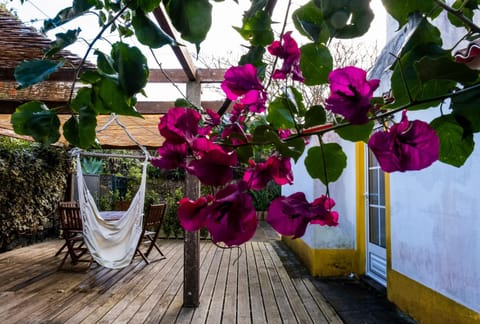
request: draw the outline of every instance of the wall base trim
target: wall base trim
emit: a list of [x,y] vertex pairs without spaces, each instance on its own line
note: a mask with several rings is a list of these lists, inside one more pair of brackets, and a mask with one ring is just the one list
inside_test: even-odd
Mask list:
[[348,275],[353,272],[353,267],[355,252],[353,249],[315,249],[310,247],[301,238],[293,239],[286,237],[282,237],[282,241],[295,253],[308,269],[311,275],[316,276],[343,276]]
[[445,324],[465,324],[480,323],[480,314],[419,283],[393,270],[389,270],[387,276],[387,295],[389,300],[398,306],[397,307],[420,323],[425,324],[436,324],[440,323]]

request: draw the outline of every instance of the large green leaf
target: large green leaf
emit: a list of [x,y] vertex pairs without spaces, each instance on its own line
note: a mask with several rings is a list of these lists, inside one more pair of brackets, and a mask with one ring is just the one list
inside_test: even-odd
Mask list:
[[451,107],[455,116],[460,116],[467,121],[467,125],[464,126],[472,132],[480,132],[480,88],[475,88],[459,95],[452,97],[451,102]]
[[354,142],[359,141],[368,142],[369,138],[374,126],[374,121],[367,122],[369,123],[358,125],[351,125],[341,128],[335,130],[338,135],[342,138],[346,140]]
[[183,39],[195,44],[198,52],[200,47],[200,43],[204,40],[211,26],[212,14],[212,7],[208,0],[169,0],[166,7],[169,16],[176,30],[180,32]]
[[19,85],[18,88],[22,89],[41,82],[47,79],[52,73],[56,72],[59,68],[63,66],[64,61],[55,61],[38,59],[34,59],[29,61],[25,61],[19,64],[15,69],[14,76]]
[[374,17],[373,13],[369,6],[370,0],[316,0],[319,2],[323,12],[324,18],[330,29],[331,37],[340,38],[353,38],[361,36],[367,32]]
[[131,97],[127,97],[121,88],[112,80],[108,78],[103,78],[102,80],[93,86],[93,90],[100,100],[99,105],[101,110],[106,109],[111,112],[114,112],[120,115],[124,115],[141,117],[141,114],[138,113],[133,106]]
[[[422,82],[416,68],[416,62],[423,57],[427,55],[436,58],[440,58],[450,54],[433,44],[427,44],[417,47],[406,53],[395,66],[391,81],[393,95],[395,99],[394,103],[389,106],[396,107],[410,103],[409,92],[413,101],[425,100],[444,95],[454,90],[457,83],[454,81],[442,79],[431,80],[426,82]],[[425,109],[439,104],[441,100],[437,100],[413,106],[408,109],[412,110]]]
[[114,66],[116,64],[112,61],[114,60],[109,56],[98,50],[95,50],[94,54],[97,56],[97,69],[102,73],[109,75],[117,74],[117,73]]
[[245,16],[243,20],[243,24],[241,28],[235,27],[235,28],[245,40],[249,41],[251,45],[256,46],[266,46],[272,43],[274,39],[273,32],[271,28],[271,19],[269,15],[264,11],[257,11],[255,15],[250,17]]
[[305,165],[307,170],[311,177],[319,179],[326,185],[337,180],[341,175],[347,164],[347,157],[338,143],[323,143],[321,148],[320,146],[310,148],[305,159]]
[[389,14],[399,22],[400,26],[403,26],[408,20],[409,15],[416,12],[431,14],[437,6],[433,0],[382,0],[383,5]]
[[91,109],[87,107],[81,107],[79,115],[72,116],[63,126],[63,134],[70,144],[82,148],[90,148],[95,146],[96,140],[96,131],[97,119],[96,121],[97,114]]
[[439,160],[445,163],[458,167],[462,166],[474,150],[474,146],[473,135],[470,133],[466,133],[464,129],[457,121],[453,115],[446,115],[435,119],[430,124],[432,128],[434,128],[438,135],[440,140],[440,155]]
[[294,138],[296,139],[289,140],[285,142],[277,142],[276,145],[277,150],[281,153],[281,155],[286,157],[290,157],[297,161],[303,153],[305,149],[305,143],[303,139],[301,138]]
[[432,58],[430,57],[422,57],[415,65],[419,77],[422,82],[425,82],[436,79],[449,80],[456,81],[464,84],[467,83],[471,83],[477,80],[478,76],[477,72],[469,68],[464,64],[455,62],[449,57]]
[[289,100],[283,97],[279,97],[269,104],[268,108],[268,112],[267,119],[275,128],[280,129],[288,129],[295,128],[295,123],[294,116],[296,108],[293,103]]
[[305,85],[315,85],[324,84],[328,82],[328,75],[333,68],[333,59],[327,47],[323,45],[319,44],[310,43],[305,45],[300,48],[301,53],[300,66],[303,75],[305,79]]
[[35,101],[31,101],[18,107],[11,117],[11,121],[14,131],[18,134],[31,136],[38,142],[48,145],[57,142],[60,136],[59,132],[60,122],[56,112],[49,109],[46,105],[41,102]]
[[148,46],[152,48],[159,48],[165,45],[176,45],[176,41],[172,37],[166,33],[156,24],[150,20],[142,10],[136,10],[135,14],[132,20],[132,24],[135,30],[135,34],[138,40],[143,44]]
[[42,30],[44,32],[54,29],[82,15],[93,7],[99,4],[99,0],[73,0],[72,6],[60,10],[54,18],[45,20]]
[[330,35],[329,31],[324,21],[322,11],[312,2],[314,1],[309,1],[304,5],[300,7],[293,12],[292,19],[296,28],[300,33],[309,38],[316,43],[325,43],[329,40]]
[[118,73],[118,81],[121,88],[128,97],[132,96],[142,90],[146,85],[148,80],[149,70],[146,57],[142,53],[137,47],[131,47],[127,44],[120,42],[116,42],[112,48],[112,58],[114,61],[114,66]]
[[326,112],[323,106],[319,105],[314,105],[309,108],[306,113],[305,118],[305,123],[304,127],[307,128],[315,126],[324,124],[326,121]]
[[51,43],[49,48],[45,53],[46,56],[51,56],[59,52],[59,51],[76,42],[79,34],[81,30],[78,28],[74,30],[69,30],[65,33],[58,33],[54,36],[56,36],[56,40]]

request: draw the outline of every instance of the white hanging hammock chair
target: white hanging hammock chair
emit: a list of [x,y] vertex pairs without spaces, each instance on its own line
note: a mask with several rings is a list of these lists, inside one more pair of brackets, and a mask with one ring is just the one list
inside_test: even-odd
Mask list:
[[[130,264],[135,254],[142,230],[144,210],[144,204],[146,185],[146,173],[148,161],[150,157],[148,151],[133,138],[124,125],[120,123],[116,115],[112,115],[112,117],[100,131],[104,130],[114,121],[122,127],[131,140],[135,142],[142,150],[145,154],[140,185],[128,209],[119,219],[111,220],[107,220],[102,217],[93,197],[87,187],[84,179],[80,162],[80,156],[83,152],[79,149],[74,149],[72,154],[77,156],[77,180],[79,204],[83,223],[83,232],[84,240],[94,260],[99,264],[105,267],[115,269],[126,267]],[[87,153],[83,155],[95,155]],[[96,156],[101,156],[101,154],[96,154]]]

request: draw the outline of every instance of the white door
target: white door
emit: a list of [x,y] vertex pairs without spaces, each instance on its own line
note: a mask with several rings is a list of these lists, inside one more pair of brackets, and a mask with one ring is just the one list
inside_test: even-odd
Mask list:
[[367,148],[366,161],[367,170],[366,175],[366,230],[367,250],[366,259],[366,274],[384,286],[386,286],[386,218],[385,195],[385,176],[372,152]]

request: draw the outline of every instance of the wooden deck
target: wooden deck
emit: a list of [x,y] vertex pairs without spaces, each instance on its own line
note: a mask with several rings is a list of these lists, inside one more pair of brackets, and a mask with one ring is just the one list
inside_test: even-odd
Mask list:
[[56,271],[62,256],[54,256],[62,241],[52,241],[0,254],[0,323],[187,323],[342,323],[339,317],[314,286],[309,276],[290,276],[276,251],[285,248],[279,240],[271,240],[250,242],[239,249],[221,249],[209,242],[201,242],[200,303],[199,308],[183,308],[183,242],[179,240],[161,241],[162,250],[168,259],[147,265],[138,256],[129,267],[119,270],[113,270],[93,265],[88,272],[83,271],[84,265],[75,266],[67,271]]

